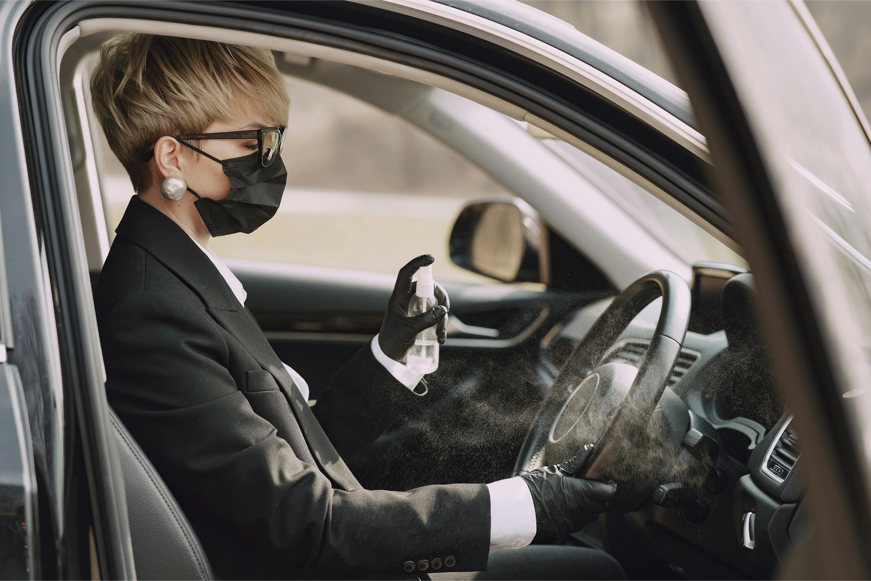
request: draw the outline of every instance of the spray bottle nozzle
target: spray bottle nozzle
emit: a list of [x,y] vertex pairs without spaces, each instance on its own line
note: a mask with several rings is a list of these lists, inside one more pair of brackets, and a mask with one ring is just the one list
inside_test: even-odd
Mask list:
[[432,273],[432,265],[426,265],[428,266],[423,266],[418,269],[418,275],[415,293],[418,296],[423,297],[432,296],[434,293],[434,285]]

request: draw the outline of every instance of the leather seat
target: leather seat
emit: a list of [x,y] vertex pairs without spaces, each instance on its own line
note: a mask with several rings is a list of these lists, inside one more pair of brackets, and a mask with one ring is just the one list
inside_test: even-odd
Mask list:
[[213,579],[214,576],[204,551],[190,524],[160,476],[114,412],[110,410],[110,416],[125,484],[126,498],[136,574],[139,579]]

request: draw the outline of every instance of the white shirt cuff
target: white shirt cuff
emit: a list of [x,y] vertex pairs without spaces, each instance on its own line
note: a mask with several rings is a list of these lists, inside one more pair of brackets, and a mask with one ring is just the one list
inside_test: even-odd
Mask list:
[[410,390],[413,390],[420,382],[424,375],[412,371],[405,365],[390,358],[383,352],[378,341],[378,334],[370,342],[371,351],[376,359],[394,378]]
[[519,476],[487,484],[490,496],[491,516],[490,552],[506,549],[518,549],[530,544],[536,533],[535,511],[531,494],[527,485]]

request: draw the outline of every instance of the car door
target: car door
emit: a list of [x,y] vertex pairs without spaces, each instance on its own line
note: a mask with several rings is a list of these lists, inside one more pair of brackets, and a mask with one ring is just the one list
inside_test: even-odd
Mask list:
[[817,534],[794,553],[783,574],[828,578],[867,577],[871,570],[867,548],[869,513],[867,390],[868,293],[869,171],[871,160],[868,124],[842,73],[803,4],[799,2],[703,3],[696,5],[657,5],[655,11],[711,144],[718,187],[734,216],[759,285],[761,321],[780,377],[780,386],[803,434],[809,466],[807,501]]
[[[52,20],[62,6],[11,1],[0,7],[3,73],[3,130],[8,140],[2,161],[5,180],[0,196],[3,245],[3,297],[8,299],[9,316],[2,323],[7,360],[2,364],[7,384],[14,424],[4,423],[3,448],[12,451],[8,467],[21,466],[25,495],[17,501],[26,513],[12,517],[19,521],[9,558],[28,567],[23,577],[86,577],[97,571],[108,577],[135,577],[124,493],[109,427],[102,362],[89,284],[82,226],[77,209],[70,144],[64,137],[63,104],[58,76],[60,54],[70,27]],[[16,368],[23,397],[16,402]],[[15,554],[26,541],[28,554]],[[18,577],[17,567],[8,573]]]

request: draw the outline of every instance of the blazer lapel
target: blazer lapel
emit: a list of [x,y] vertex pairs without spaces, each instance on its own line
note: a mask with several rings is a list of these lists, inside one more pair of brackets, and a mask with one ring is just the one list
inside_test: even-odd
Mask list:
[[301,457],[312,456],[320,468],[336,485],[347,490],[359,488],[359,484],[335,449],[251,314],[238,302],[226,282],[209,259],[187,234],[170,219],[134,195],[116,231],[118,235],[129,239],[142,247],[173,272],[201,298],[216,321],[243,344],[262,367],[274,376],[286,398],[299,426],[303,442],[289,442]]
[[225,310],[209,307],[210,312],[223,327],[240,339],[261,366],[275,377],[291,408],[301,428],[301,432],[307,443],[308,451],[312,454],[321,470],[343,489],[350,490],[361,487],[359,483],[341,458],[296,386],[291,377],[265,337],[250,312],[243,308],[230,310]]

